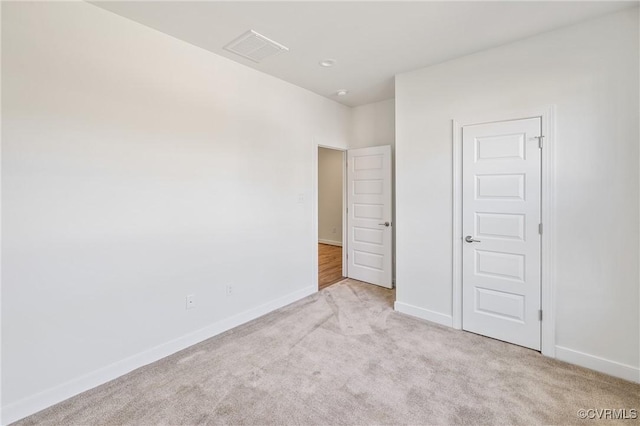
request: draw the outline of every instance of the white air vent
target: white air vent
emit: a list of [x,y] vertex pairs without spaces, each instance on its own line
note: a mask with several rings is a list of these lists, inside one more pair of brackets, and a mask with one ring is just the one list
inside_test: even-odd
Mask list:
[[227,50],[256,62],[260,62],[264,59],[268,57],[284,51],[288,51],[288,48],[252,30],[250,30],[245,33],[224,47]]

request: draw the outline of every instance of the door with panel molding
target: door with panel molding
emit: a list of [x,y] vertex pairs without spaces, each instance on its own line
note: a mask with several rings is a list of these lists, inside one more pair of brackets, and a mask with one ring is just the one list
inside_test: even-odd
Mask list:
[[462,130],[462,171],[463,197],[462,204],[463,313],[462,328],[466,330],[533,349],[539,350],[541,337],[541,224],[541,117],[464,126]]
[[392,289],[392,195],[391,146],[380,146],[370,148],[352,149],[347,151],[347,204],[348,266],[347,271],[348,277]]

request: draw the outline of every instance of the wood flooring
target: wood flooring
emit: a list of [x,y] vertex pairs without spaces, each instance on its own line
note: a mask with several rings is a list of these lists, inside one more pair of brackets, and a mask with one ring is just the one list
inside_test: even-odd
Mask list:
[[344,278],[342,275],[342,247],[334,246],[326,244],[318,244],[318,258],[319,274],[318,281],[320,290],[338,282]]

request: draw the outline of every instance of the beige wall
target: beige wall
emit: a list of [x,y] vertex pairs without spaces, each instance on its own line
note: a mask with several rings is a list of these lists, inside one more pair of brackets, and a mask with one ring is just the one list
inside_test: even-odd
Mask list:
[[318,157],[318,214],[319,218],[318,229],[318,234],[319,242],[340,245],[342,244],[343,194],[343,151],[324,148],[319,148]]

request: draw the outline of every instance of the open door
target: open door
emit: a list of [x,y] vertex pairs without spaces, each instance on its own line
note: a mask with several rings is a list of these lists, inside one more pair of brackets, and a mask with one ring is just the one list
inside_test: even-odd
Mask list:
[[391,146],[381,146],[377,147],[348,150],[347,159],[347,243],[348,251],[347,258],[348,264],[347,273],[350,278],[385,287],[392,288],[392,192]]

